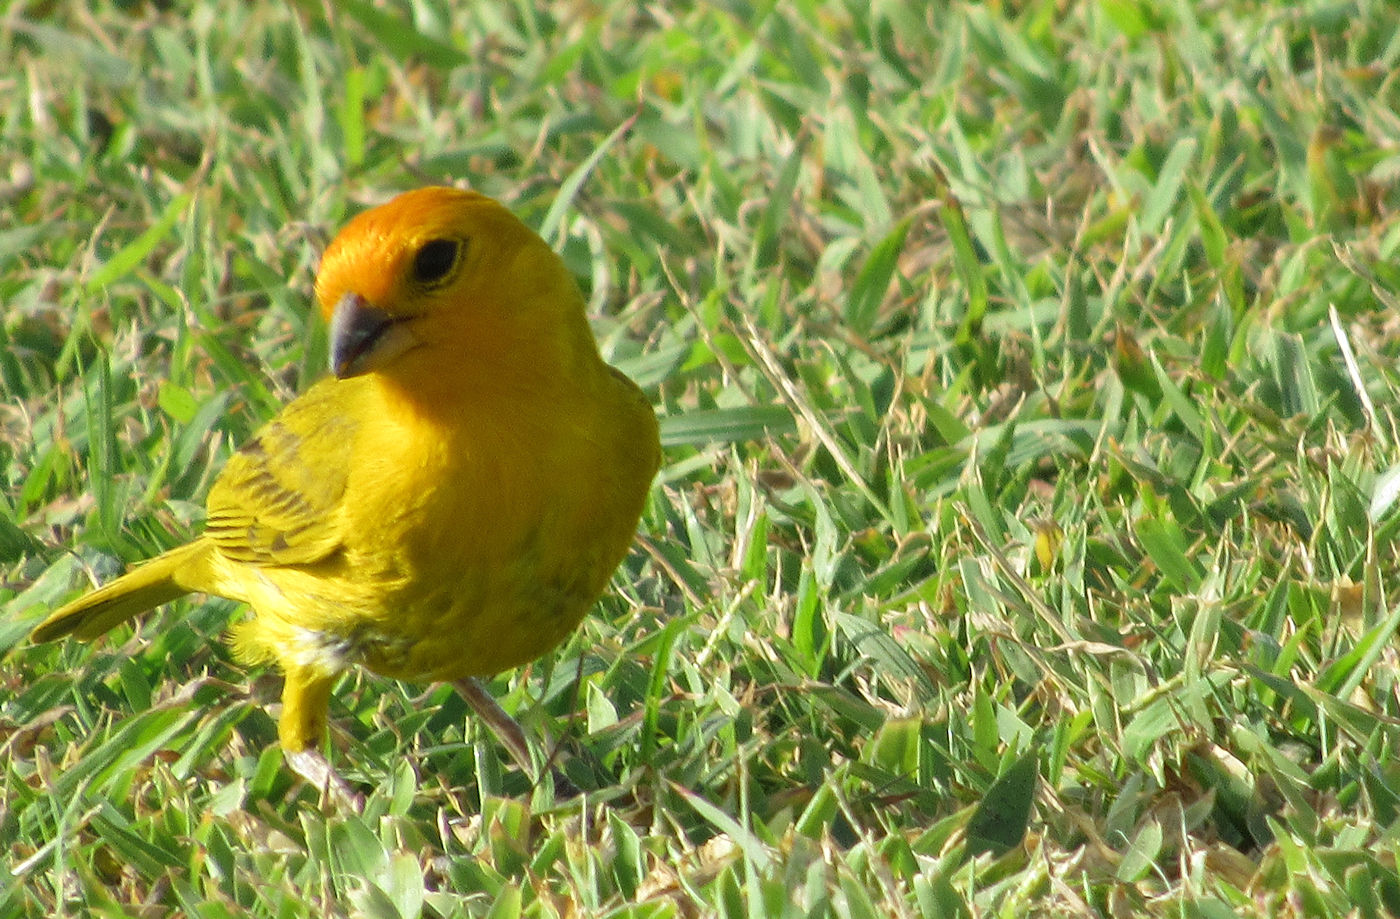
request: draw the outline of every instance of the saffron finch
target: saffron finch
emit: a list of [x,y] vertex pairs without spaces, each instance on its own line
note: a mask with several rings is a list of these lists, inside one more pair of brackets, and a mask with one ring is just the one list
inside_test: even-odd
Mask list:
[[357,664],[384,676],[413,681],[453,681],[527,768],[523,734],[475,680],[534,659],[568,636],[598,597],[629,547],[661,455],[656,418],[639,387],[600,357],[578,288],[562,261],[540,237],[490,197],[444,187],[410,191],[351,220],[325,251],[315,284],[316,299],[329,324],[331,374],[293,401],[232,457],[210,490],[205,532],[56,611],[33,630],[36,642],[71,635],[90,640],[132,616],[195,591],[248,603],[253,615],[230,630],[235,656],[248,664],[274,663],[285,675],[278,737],[290,765],[310,781],[356,800],[320,754],[331,688],[340,673]]

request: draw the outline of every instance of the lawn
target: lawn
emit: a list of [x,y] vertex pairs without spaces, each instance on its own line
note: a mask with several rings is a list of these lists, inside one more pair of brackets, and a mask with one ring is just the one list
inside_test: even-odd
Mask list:
[[[1400,6],[1380,0],[944,4],[803,0],[787,3],[216,3],[19,1],[0,14],[0,653],[1,916],[534,917],[1381,916],[1400,913],[1400,595],[1400,424]],[[583,288],[604,355],[643,386],[661,418],[665,456],[633,551],[578,634],[544,658],[491,680],[493,693],[584,792],[566,800],[516,767],[450,689],[349,674],[332,700],[329,756],[369,797],[362,816],[337,811],[284,767],[275,734],[279,676],[236,664],[221,637],[236,605],[200,597],[174,603],[93,643],[30,644],[27,630],[66,599],[199,531],[206,492],[230,452],[325,369],[326,336],[309,296],[320,249],[348,217],[409,187],[447,181],[497,196],[562,252]]]

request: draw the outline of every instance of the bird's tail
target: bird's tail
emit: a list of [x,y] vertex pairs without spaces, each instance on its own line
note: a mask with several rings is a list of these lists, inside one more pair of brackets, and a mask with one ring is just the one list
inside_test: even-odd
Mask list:
[[54,612],[33,630],[31,637],[35,642],[43,642],[69,635],[85,640],[93,639],[133,616],[189,593],[191,589],[180,584],[180,573],[198,561],[200,555],[210,550],[206,540],[198,539],[191,543],[171,550],[143,564],[96,590],[82,596]]

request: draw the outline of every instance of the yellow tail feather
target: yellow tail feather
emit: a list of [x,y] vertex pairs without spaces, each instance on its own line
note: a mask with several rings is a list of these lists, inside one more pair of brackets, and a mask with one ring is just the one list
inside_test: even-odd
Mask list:
[[201,539],[163,554],[139,566],[104,586],[73,601],[53,613],[33,630],[31,637],[36,643],[52,640],[71,634],[84,641],[96,638],[127,619],[189,593],[192,589],[180,583],[179,574],[192,561],[209,549],[208,544]]

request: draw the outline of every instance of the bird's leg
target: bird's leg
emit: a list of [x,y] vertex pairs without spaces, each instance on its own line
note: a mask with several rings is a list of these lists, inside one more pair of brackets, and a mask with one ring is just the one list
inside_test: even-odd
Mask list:
[[[530,755],[528,743],[523,729],[495,700],[477,677],[468,677],[453,682],[453,686],[477,714],[496,735],[517,765],[528,775],[534,776],[535,767]],[[578,788],[551,765],[550,771],[554,780],[556,794],[563,798],[579,795]]]
[[325,732],[330,692],[336,676],[308,668],[287,670],[282,697],[282,710],[278,724],[279,738],[287,764],[314,787],[326,794],[342,809],[358,813],[363,809],[364,800],[335,770],[318,749]]

